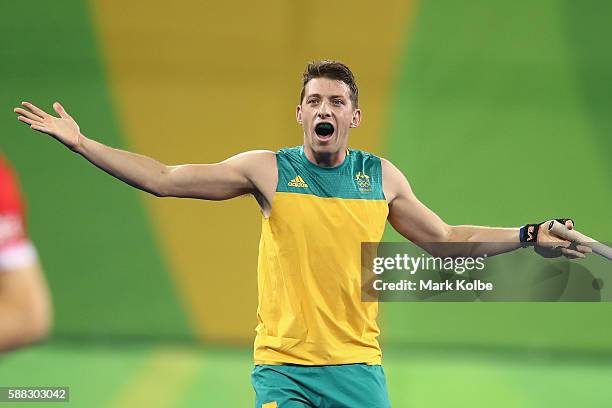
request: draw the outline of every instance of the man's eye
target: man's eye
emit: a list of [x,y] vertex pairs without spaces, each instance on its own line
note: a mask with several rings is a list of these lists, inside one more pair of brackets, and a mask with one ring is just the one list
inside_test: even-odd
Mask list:
[[318,102],[317,101],[316,99],[312,99],[308,101],[309,104],[314,103]]
[[339,105],[343,104],[343,101],[339,99],[335,99],[337,100],[334,100],[334,104]]

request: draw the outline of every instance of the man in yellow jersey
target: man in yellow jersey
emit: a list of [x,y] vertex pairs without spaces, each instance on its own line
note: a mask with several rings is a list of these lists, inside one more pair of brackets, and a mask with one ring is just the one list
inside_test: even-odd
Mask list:
[[[297,147],[273,151],[253,151],[242,153],[216,164],[167,166],[150,158],[106,146],[84,136],[75,121],[58,102],[53,106],[59,117],[52,116],[30,103],[15,109],[19,119],[33,129],[50,135],[106,172],[135,187],[155,195],[213,200],[224,200],[251,193],[259,204],[263,215],[258,267],[259,299],[252,380],[256,393],[256,407],[389,407],[376,321],[378,306],[377,302],[361,302],[360,267],[360,243],[380,241],[387,220],[405,237],[414,242],[499,242],[498,252],[514,250],[530,239],[542,248],[562,240],[534,223],[522,229],[448,225],[416,198],[403,174],[390,162],[365,152],[348,148],[349,131],[361,123],[357,88],[353,75],[347,66],[334,60],[310,63],[305,72],[296,118],[303,129],[303,144]],[[582,257],[590,249],[575,245],[557,250],[549,249],[547,255]]]

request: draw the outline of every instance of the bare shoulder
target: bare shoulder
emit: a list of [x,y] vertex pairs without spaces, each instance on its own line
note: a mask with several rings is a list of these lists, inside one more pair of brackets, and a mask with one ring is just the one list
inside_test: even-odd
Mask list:
[[261,207],[264,214],[269,214],[272,200],[276,188],[278,177],[277,165],[275,152],[267,150],[254,150],[241,153],[227,160],[235,163],[239,166],[242,173],[247,177],[254,189],[253,193]]
[[276,174],[276,153],[268,150],[254,150],[240,153],[224,161],[224,163],[229,163],[240,168],[249,178],[256,178],[258,179],[270,177]]
[[396,177],[397,173],[401,173],[397,167],[390,161],[387,159],[380,157],[381,163],[382,171],[384,175],[388,175],[390,177]]
[[381,157],[381,161],[383,188],[388,203],[390,203],[399,196],[405,194],[411,194],[411,188],[404,174],[389,160]]
[[230,161],[234,162],[238,162],[246,164],[258,164],[263,165],[275,162],[276,153],[272,151],[266,150],[253,150],[240,153],[233,156],[226,160],[226,162]]

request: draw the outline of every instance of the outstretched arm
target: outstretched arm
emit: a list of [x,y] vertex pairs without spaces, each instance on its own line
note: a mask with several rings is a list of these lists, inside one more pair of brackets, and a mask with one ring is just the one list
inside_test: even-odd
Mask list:
[[29,125],[31,129],[50,135],[73,151],[81,155],[100,169],[134,187],[157,196],[167,196],[193,198],[212,200],[223,200],[250,193],[256,194],[260,187],[256,171],[261,167],[262,161],[269,162],[274,153],[265,151],[256,151],[243,153],[216,164],[191,164],[175,166],[168,166],[149,157],[110,147],[86,137],[81,133],[78,124],[58,102],[54,103],[53,107],[59,117],[51,115],[31,103],[23,102],[23,108],[15,108],[19,120]]
[[[502,228],[478,226],[460,225],[455,226],[446,224],[440,217],[418,200],[404,175],[388,160],[382,159],[383,185],[389,205],[389,221],[396,231],[435,256],[480,256],[484,254],[493,255],[511,251],[521,247],[519,236],[519,228]],[[538,237],[538,245],[559,244],[569,246],[570,242],[553,235],[546,230],[541,232],[541,237]],[[591,252],[590,248],[578,245],[576,249],[562,248],[561,253],[569,257],[584,257],[584,253]],[[439,246],[431,243],[472,243],[472,245],[451,246],[453,245]],[[569,220],[565,227],[572,229],[573,223]],[[466,252],[458,253],[459,249]]]

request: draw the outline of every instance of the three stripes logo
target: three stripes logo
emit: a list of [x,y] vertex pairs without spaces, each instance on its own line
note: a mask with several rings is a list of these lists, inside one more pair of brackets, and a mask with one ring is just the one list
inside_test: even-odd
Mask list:
[[293,187],[304,188],[308,188],[308,184],[304,181],[302,177],[298,175],[288,183],[288,186]]

